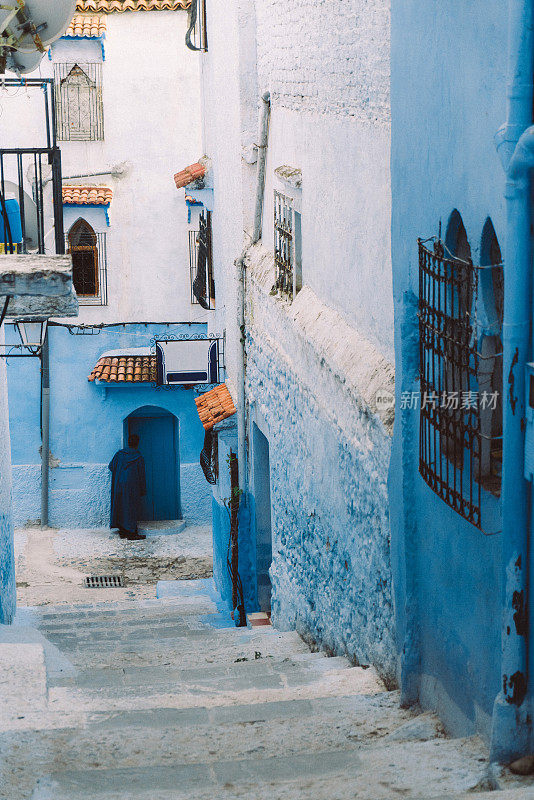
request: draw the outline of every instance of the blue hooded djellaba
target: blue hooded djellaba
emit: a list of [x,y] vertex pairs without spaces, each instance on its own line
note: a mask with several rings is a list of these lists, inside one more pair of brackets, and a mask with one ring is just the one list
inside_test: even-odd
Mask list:
[[119,529],[131,533],[137,533],[137,524],[140,517],[141,503],[141,497],[146,494],[145,466],[143,456],[134,447],[126,447],[115,454],[108,466],[112,473],[111,494],[111,508],[110,527]]

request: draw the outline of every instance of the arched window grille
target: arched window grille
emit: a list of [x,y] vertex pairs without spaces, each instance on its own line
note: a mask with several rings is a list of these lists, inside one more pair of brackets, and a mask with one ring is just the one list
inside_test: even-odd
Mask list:
[[[489,246],[495,265],[474,266],[465,228],[459,214],[456,210],[451,217],[444,242],[438,237],[419,242],[419,309],[421,397],[420,416],[420,452],[419,471],[425,481],[439,497],[458,513],[478,528],[483,529],[482,512],[483,488],[498,494],[500,486],[498,459],[502,456],[502,408],[495,403],[496,385],[502,386],[502,354],[497,339],[493,343],[490,357],[481,346],[489,324],[481,313],[481,300],[485,284],[500,286],[501,278],[491,276],[492,271],[503,271],[497,243]],[[503,306],[496,291],[495,309]]]
[[54,63],[56,125],[57,129],[57,139],[65,141],[73,140],[86,141],[104,140],[102,89],[102,63]]
[[481,460],[481,471],[483,485],[495,494],[500,493],[502,468],[503,400],[503,354],[502,333],[504,306],[504,273],[500,246],[491,220],[488,218],[484,227],[481,244],[480,292],[478,317],[480,324],[478,391],[480,397],[491,396],[493,402],[481,405],[480,420],[482,441]]
[[81,218],[73,224],[66,237],[67,253],[72,254],[73,268],[73,285],[82,304],[84,300],[93,305],[95,301],[100,305],[107,305],[107,278],[105,233],[95,233],[91,225],[85,220]]

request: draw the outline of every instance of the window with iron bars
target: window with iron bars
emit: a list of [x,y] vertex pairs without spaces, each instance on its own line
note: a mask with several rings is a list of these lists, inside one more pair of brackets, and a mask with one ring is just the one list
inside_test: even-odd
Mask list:
[[95,141],[104,139],[103,103],[102,96],[102,63],[74,63],[54,63],[55,104],[57,135],[58,139],[64,141]]
[[190,50],[196,51],[207,52],[208,48],[207,29],[206,0],[191,0],[188,16],[188,28],[185,39],[186,45]]
[[212,242],[212,227],[211,212],[207,211],[200,214],[199,219],[199,231],[193,230],[189,231],[190,278],[191,286],[191,304],[198,304],[207,310],[215,308],[215,285],[213,271]]
[[[477,321],[480,275],[485,268],[474,266],[470,258],[466,260],[448,254],[442,241],[435,239],[431,248],[423,240],[418,240],[419,256],[419,311],[421,408],[420,415],[419,471],[425,481],[438,496],[461,516],[484,532],[482,513],[483,488],[497,496],[500,492],[500,463],[502,459],[502,377],[502,352],[479,352],[479,333]],[[502,287],[503,264],[488,264],[485,269],[495,272],[494,284]]]
[[73,283],[80,305],[107,305],[107,267],[106,234],[95,232],[91,226],[83,219],[79,219],[65,236],[66,252],[72,255],[73,269]]
[[301,226],[301,214],[295,210],[292,199],[275,190],[274,195],[274,252],[276,275],[276,280],[273,290],[277,290],[293,299],[302,287]]

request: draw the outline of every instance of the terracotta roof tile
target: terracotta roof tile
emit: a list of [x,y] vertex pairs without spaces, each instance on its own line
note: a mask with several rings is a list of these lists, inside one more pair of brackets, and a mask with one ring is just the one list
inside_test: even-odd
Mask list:
[[184,187],[195,180],[204,177],[207,168],[202,164],[198,162],[189,166],[174,175],[174,180],[177,188],[179,189]]
[[236,410],[229,391],[225,383],[220,385],[198,397],[195,401],[200,420],[206,430],[211,430],[215,424],[235,414]]
[[63,185],[62,190],[63,204],[82,205],[108,205],[111,201],[113,193],[111,188],[103,186],[71,185]]
[[131,356],[101,357],[88,377],[91,382],[96,380],[113,383],[126,382],[156,382],[156,357],[151,355],[149,356]]
[[77,0],[76,5],[76,10],[83,12],[98,12],[107,13],[133,11],[157,11],[155,10],[174,11],[189,9],[191,0]]
[[90,14],[76,14],[64,35],[65,37],[88,38],[99,37],[104,35],[106,31],[106,18],[101,16]]

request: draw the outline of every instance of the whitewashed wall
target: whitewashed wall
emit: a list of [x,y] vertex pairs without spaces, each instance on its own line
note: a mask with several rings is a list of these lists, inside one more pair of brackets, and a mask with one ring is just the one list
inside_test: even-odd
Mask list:
[[[273,619],[278,627],[294,627],[334,651],[345,652],[360,663],[375,663],[387,680],[395,679],[387,485],[392,425],[391,410],[384,416],[376,407],[376,390],[393,390],[393,315],[391,282],[389,153],[390,141],[389,84],[389,5],[387,0],[291,0],[259,0],[227,6],[213,0],[207,2],[209,51],[203,58],[204,149],[214,159],[215,213],[214,241],[219,287],[224,286],[224,318],[231,347],[227,364],[232,382],[237,376],[238,337],[235,270],[232,265],[247,237],[253,215],[255,170],[242,159],[242,147],[257,141],[259,96],[269,90],[271,105],[262,241],[247,258],[246,297],[246,389],[249,444],[253,448],[253,423],[258,424],[269,441],[273,562],[271,569]],[[292,304],[269,293],[274,282],[273,209],[274,169],[285,164],[302,169],[303,290]]]
[[[194,162],[202,155],[200,119],[200,89],[199,56],[186,49],[184,39],[187,26],[186,12],[138,12],[108,15],[103,70],[104,136],[103,142],[60,142],[64,176],[100,171],[122,162],[132,164],[127,175],[119,179],[103,176],[71,182],[109,185],[113,190],[113,199],[109,209],[109,226],[99,226],[107,235],[108,277],[108,307],[81,307],[79,320],[85,322],[131,321],[206,321],[207,315],[199,306],[190,304],[190,291],[187,213],[183,190],[176,190],[173,174]],[[12,89],[0,95],[1,142],[16,141],[17,146],[35,146],[36,139],[41,141],[44,122],[40,92],[28,93],[23,89]],[[100,42],[79,40],[58,40],[52,49],[52,58],[58,62],[92,60],[100,58]],[[53,64],[46,56],[39,69],[43,76],[53,76]]]
[[390,231],[391,207],[389,167],[390,135],[389,78],[389,2],[383,0],[332,2],[328,0],[296,0],[290,4],[275,0],[257,0],[258,88],[271,91],[272,111],[265,199],[264,242],[272,242],[272,220],[273,170],[284,163],[303,169],[302,207],[303,279],[325,303],[336,308],[389,359],[393,361],[393,312]]

